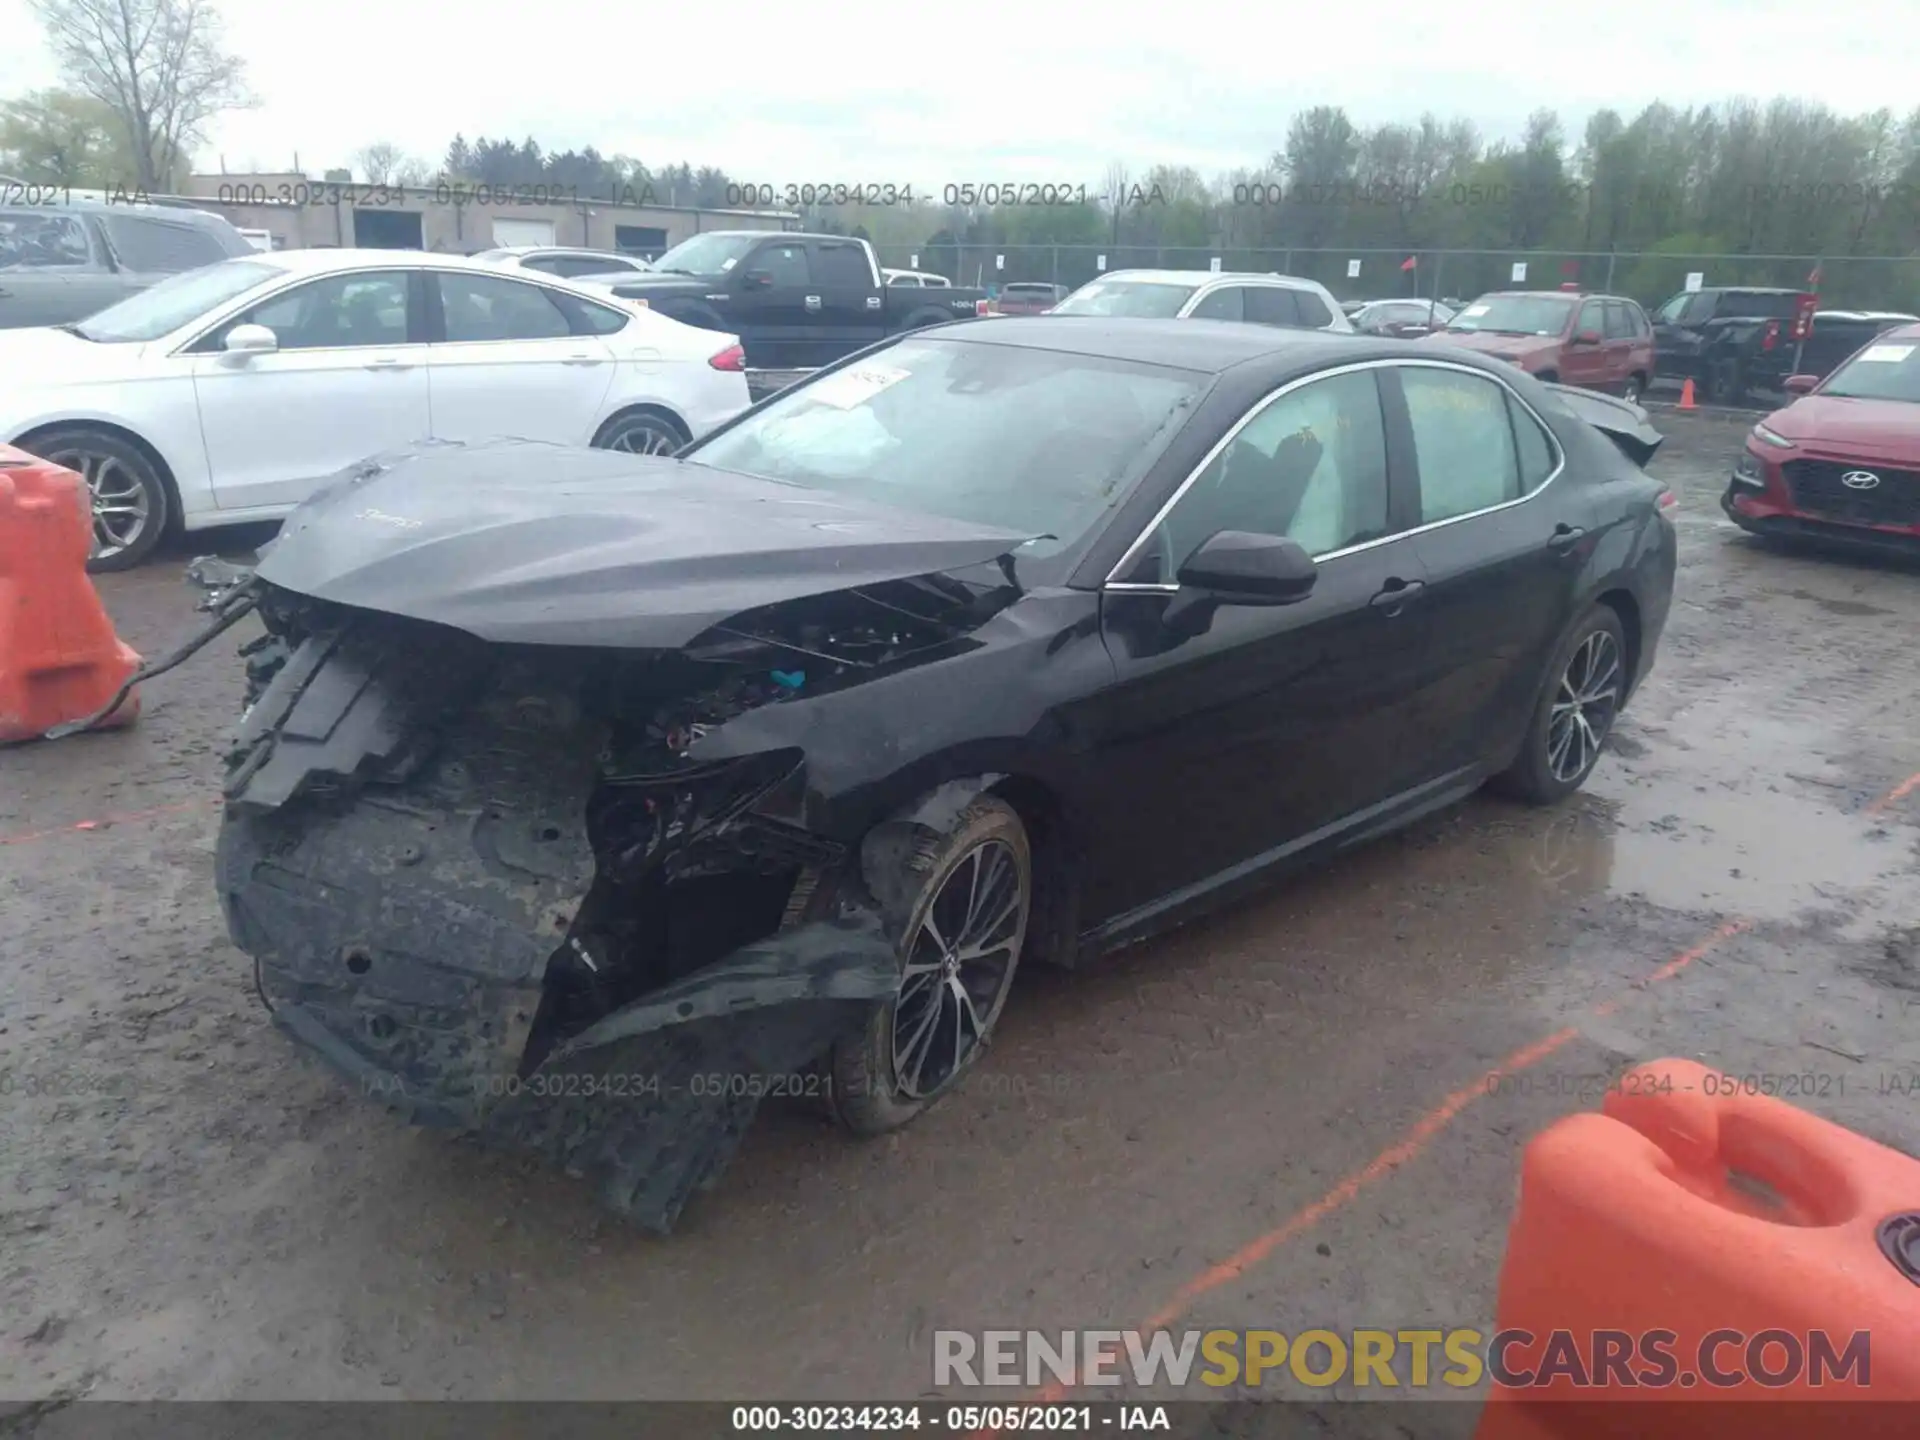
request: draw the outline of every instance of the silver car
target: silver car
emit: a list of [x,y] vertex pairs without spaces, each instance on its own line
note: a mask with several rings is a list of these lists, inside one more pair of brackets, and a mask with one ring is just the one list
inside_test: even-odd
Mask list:
[[142,201],[86,199],[63,187],[0,180],[0,329],[60,325],[82,320],[171,275],[257,252],[254,246],[224,218],[204,211]]
[[1275,274],[1140,269],[1116,271],[1080,287],[1052,307],[1050,314],[1148,318],[1212,319],[1348,333],[1354,328],[1329,290],[1312,280]]

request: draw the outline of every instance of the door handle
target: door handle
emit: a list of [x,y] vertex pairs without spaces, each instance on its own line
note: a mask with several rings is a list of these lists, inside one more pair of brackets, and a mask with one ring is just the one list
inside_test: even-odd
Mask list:
[[571,365],[593,366],[603,363],[602,357],[597,357],[590,354],[573,354],[565,358],[564,363]]
[[804,297],[804,306],[809,311],[818,311],[822,304],[821,297],[817,295],[808,295]]
[[1400,614],[1407,604],[1418,598],[1425,588],[1425,583],[1419,580],[1403,581],[1395,577],[1370,599],[1369,605],[1391,618]]
[[1563,522],[1557,525],[1548,542],[1549,549],[1558,554],[1570,553],[1586,533],[1584,527],[1570,526]]
[[412,369],[411,363],[403,363],[400,357],[389,356],[376,358],[367,362],[364,368],[370,371],[383,371],[387,370],[400,371]]

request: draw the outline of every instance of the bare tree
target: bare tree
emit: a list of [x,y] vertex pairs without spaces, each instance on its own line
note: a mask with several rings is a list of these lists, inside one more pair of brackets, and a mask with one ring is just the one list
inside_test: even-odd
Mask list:
[[71,85],[109,107],[125,128],[139,189],[156,190],[172,185],[189,160],[191,148],[204,139],[204,126],[217,114],[254,103],[245,86],[243,61],[223,49],[221,18],[209,0],[29,0],[45,28],[52,53]]
[[399,146],[384,141],[368,145],[355,153],[353,158],[355,166],[370,185],[385,185],[391,182],[396,170],[404,163],[405,157]]

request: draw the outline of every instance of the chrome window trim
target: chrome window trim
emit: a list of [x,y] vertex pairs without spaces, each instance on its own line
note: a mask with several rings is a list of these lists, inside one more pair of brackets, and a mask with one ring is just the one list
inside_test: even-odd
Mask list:
[[1502,376],[1451,360],[1397,358],[1361,361],[1324,370],[1286,383],[1247,412],[1206,454],[1159,509],[1112,568],[1100,588],[1123,593],[1176,593],[1182,588],[1177,582],[1151,583],[1115,581],[1114,577],[1136,562],[1139,554],[1174,508],[1225,448],[1272,404],[1313,383],[1346,374],[1389,368],[1431,368],[1467,374],[1491,382],[1509,396],[1543,429],[1556,460],[1554,465],[1540,485],[1520,497],[1481,509],[1427,523],[1313,557],[1316,565],[1524,504],[1547,491],[1566,469],[1566,454],[1551,426]]

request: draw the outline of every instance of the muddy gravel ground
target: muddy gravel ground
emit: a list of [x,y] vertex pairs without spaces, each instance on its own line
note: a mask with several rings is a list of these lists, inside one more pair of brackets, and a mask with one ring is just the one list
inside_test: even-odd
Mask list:
[[[1762,549],[1725,523],[1714,501],[1742,430],[1724,419],[1668,416],[1669,448],[1653,468],[1681,492],[1682,585],[1657,666],[1584,795],[1544,813],[1481,797],[1222,916],[1083,972],[1024,975],[984,1069],[919,1124],[879,1142],[852,1142],[803,1109],[765,1109],[740,1157],[666,1240],[628,1229],[566,1177],[406,1128],[303,1058],[267,1024],[243,957],[228,944],[211,887],[219,755],[241,688],[230,642],[150,686],[139,727],[0,754],[0,1398],[903,1398],[931,1393],[933,1330],[998,1326],[1484,1326],[1490,1319],[1522,1142],[1634,1062],[1674,1054],[1744,1075],[1797,1077],[1813,1109],[1894,1147],[1920,1153],[1920,728],[1920,568]],[[154,655],[196,628],[180,552],[101,587],[124,636]],[[1481,1078],[1505,1058],[1559,1035],[1498,1086]]]

